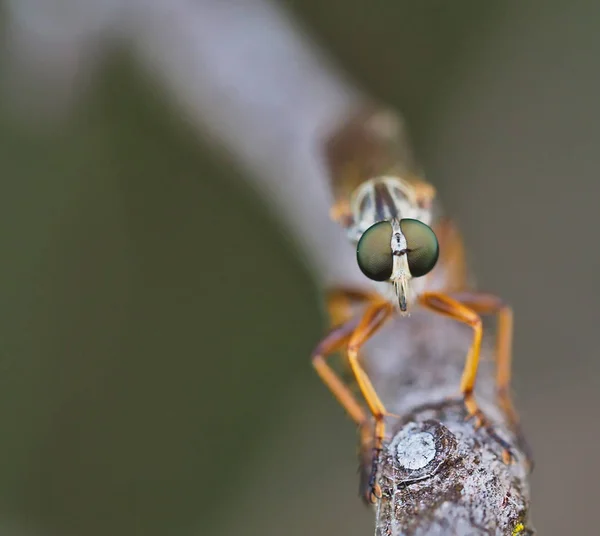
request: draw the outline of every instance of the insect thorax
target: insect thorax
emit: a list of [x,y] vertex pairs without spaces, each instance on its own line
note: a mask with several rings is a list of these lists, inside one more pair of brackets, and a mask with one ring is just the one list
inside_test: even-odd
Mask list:
[[410,182],[399,177],[389,176],[383,176],[370,179],[361,184],[354,192],[350,201],[350,206],[352,214],[352,222],[348,228],[348,235],[353,242],[357,242],[365,231],[375,223],[384,220],[408,218],[417,219],[431,226],[432,215],[430,207],[431,198],[422,198],[418,195],[417,188]]

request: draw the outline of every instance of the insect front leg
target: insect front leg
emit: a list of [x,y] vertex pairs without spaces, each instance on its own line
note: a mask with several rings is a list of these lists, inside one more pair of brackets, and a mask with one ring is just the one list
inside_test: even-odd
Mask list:
[[518,414],[514,406],[511,395],[512,357],[513,319],[512,308],[505,303],[502,299],[494,295],[480,292],[468,292],[452,293],[451,296],[480,314],[485,315],[497,315],[496,350],[495,354],[496,366],[496,391],[499,406],[503,412],[513,432],[516,436],[519,446],[525,455],[529,466],[533,468],[533,458],[531,449],[523,434]]
[[343,287],[337,287],[327,291],[325,298],[331,326],[338,326],[348,321],[353,315],[352,306],[369,302],[373,303],[382,301],[377,294],[362,290]]
[[364,496],[367,502],[374,503],[376,499],[381,497],[381,491],[376,481],[380,462],[383,442],[385,435],[385,417],[390,415],[377,394],[368,376],[364,370],[358,358],[358,353],[360,349],[373,335],[393,313],[393,306],[389,303],[386,302],[372,305],[364,314],[360,323],[353,333],[348,343],[348,357],[350,366],[374,420],[374,432],[370,474]]
[[327,358],[345,347],[357,326],[357,319],[348,321],[341,325],[333,328],[319,343],[312,354],[312,364],[321,379],[353,420],[360,426],[364,425],[367,420],[365,411],[357,401],[354,395],[350,389],[328,363]]
[[422,305],[433,311],[456,320],[469,326],[473,329],[473,339],[464,365],[460,388],[469,418],[474,418],[477,428],[484,427],[490,435],[503,449],[503,458],[506,463],[510,463],[513,457],[510,445],[497,435],[489,421],[477,404],[474,393],[479,362],[483,331],[481,317],[474,309],[445,294],[439,293],[424,293],[419,298]]

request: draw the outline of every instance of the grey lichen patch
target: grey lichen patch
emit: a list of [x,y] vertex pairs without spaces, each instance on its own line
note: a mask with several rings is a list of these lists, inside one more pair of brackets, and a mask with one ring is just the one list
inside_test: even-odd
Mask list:
[[413,470],[421,469],[427,466],[435,457],[436,451],[434,437],[431,433],[425,432],[417,432],[400,439],[396,437],[391,447],[395,453],[398,464],[406,469]]
[[[438,422],[431,420],[421,422],[411,422],[398,430],[393,430],[393,438],[386,450],[387,462],[383,465],[389,469],[382,474],[382,481],[397,484],[403,484],[425,479],[434,475],[440,468],[443,463],[454,450],[457,442],[447,428]],[[385,494],[386,485],[381,487]]]

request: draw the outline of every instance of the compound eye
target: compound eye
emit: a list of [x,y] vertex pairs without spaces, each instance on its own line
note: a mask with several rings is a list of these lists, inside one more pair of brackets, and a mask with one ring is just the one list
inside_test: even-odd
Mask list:
[[407,243],[407,258],[409,267],[412,277],[420,277],[425,275],[433,269],[437,262],[439,255],[439,246],[437,238],[434,232],[429,226],[418,220],[412,219],[401,219],[400,226]]
[[391,223],[387,221],[381,221],[368,228],[362,235],[357,246],[357,261],[360,269],[367,277],[375,281],[385,281],[390,278],[393,270],[393,255],[391,245],[392,234],[393,232]]

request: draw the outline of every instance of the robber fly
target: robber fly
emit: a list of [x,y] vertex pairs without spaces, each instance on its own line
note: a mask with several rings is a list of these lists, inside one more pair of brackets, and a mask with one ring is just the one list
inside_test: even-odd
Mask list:
[[[312,360],[317,373],[361,429],[363,445],[372,444],[371,466],[360,495],[371,504],[380,496],[377,475],[385,432],[384,418],[389,414],[359,360],[360,348],[394,315],[407,315],[413,307],[422,307],[472,327],[473,338],[466,356],[460,387],[467,415],[475,420],[476,426],[491,429],[489,422],[478,406],[474,393],[483,333],[481,315],[497,315],[496,380],[498,401],[510,424],[517,430],[518,418],[510,397],[511,351],[513,316],[511,308],[496,296],[475,291],[468,286],[463,242],[452,221],[438,214],[436,190],[409,163],[410,159],[393,148],[402,145],[399,127],[393,115],[377,113],[361,118],[330,146],[329,156],[335,199],[331,217],[345,228],[349,239],[355,247],[358,266],[364,275],[373,285],[372,291],[343,288],[330,289],[326,298],[334,327],[313,351]],[[370,416],[358,402],[350,389],[328,364],[325,358],[345,348],[351,372],[369,410]],[[495,435],[502,445],[504,462],[509,463],[512,456],[509,445]],[[364,305],[362,316],[352,318],[351,305]]]

